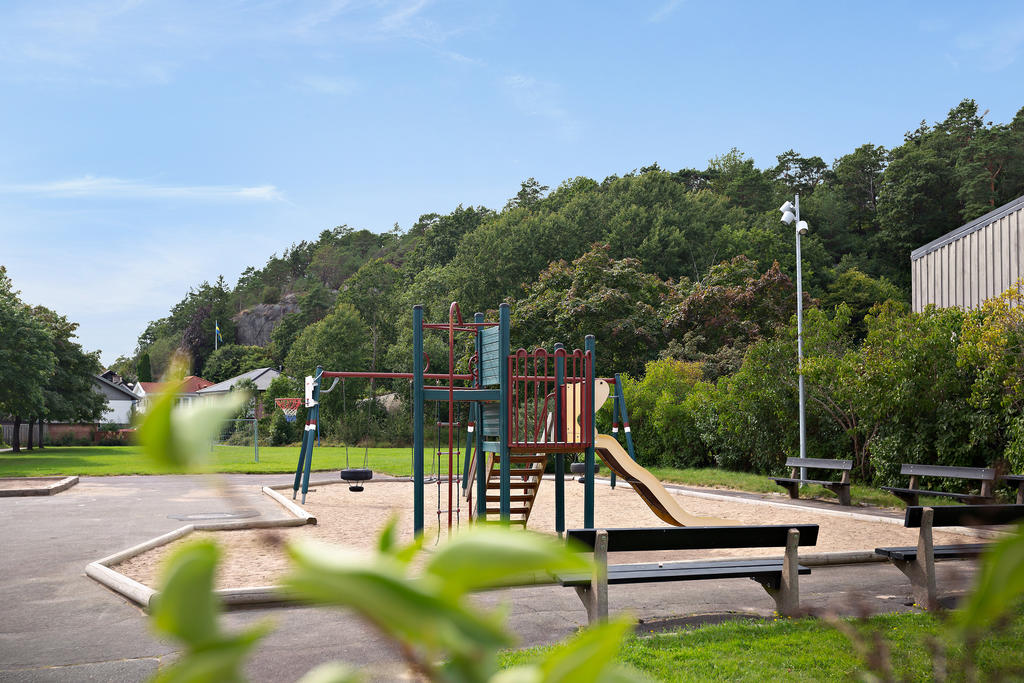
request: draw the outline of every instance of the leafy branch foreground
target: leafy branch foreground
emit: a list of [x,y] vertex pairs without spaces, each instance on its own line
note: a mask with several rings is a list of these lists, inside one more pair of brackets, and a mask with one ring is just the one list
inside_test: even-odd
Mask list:
[[[285,596],[317,605],[351,609],[397,643],[412,672],[424,680],[454,682],[642,681],[646,675],[616,660],[630,621],[623,618],[584,630],[564,643],[535,654],[535,660],[503,668],[498,652],[515,644],[499,612],[482,612],[469,602],[471,592],[524,583],[548,572],[591,572],[594,566],[576,549],[550,537],[479,524],[426,556],[421,539],[400,547],[396,540],[395,520],[382,531],[375,554],[355,555],[338,547],[308,541],[288,546],[293,568],[284,581]],[[154,629],[184,645],[182,656],[156,676],[156,681],[197,682],[240,681],[246,656],[270,630],[261,624],[237,633],[225,633],[219,621],[221,606],[212,586],[220,552],[211,541],[197,541],[182,547],[168,559],[151,619]],[[1024,533],[1017,533],[993,545],[965,608],[942,626],[945,647],[932,638],[927,647],[938,663],[959,660],[969,681],[985,670],[982,652],[991,646],[1008,609],[1024,594]],[[237,408],[239,396],[202,411],[173,407],[174,386],[152,404],[140,429],[140,443],[150,459],[168,469],[186,471],[201,466],[206,444],[223,415]],[[763,678],[766,671],[761,659],[736,661],[723,668],[730,659],[709,641],[692,648],[667,647],[663,656],[650,648],[657,638],[638,648],[632,640],[621,657],[667,679],[691,674],[679,662],[689,651],[698,678]],[[840,659],[837,647],[824,645],[840,636],[831,629],[828,638],[813,638],[765,652],[764,657],[787,663],[784,678],[821,678]],[[913,658],[877,657],[889,647],[874,634],[868,638],[836,621],[836,625],[866,657],[867,679],[895,680],[892,661],[904,665]],[[303,683],[337,683],[360,680],[359,674],[344,664],[330,662],[304,675]],[[746,636],[730,647],[749,653],[764,649],[765,639]],[[1024,672],[1017,662],[1024,654],[1008,647],[1006,656],[996,658],[1004,674],[1008,665]],[[820,622],[793,622],[811,633],[829,629]],[[844,670],[844,678],[858,668],[855,662]],[[1013,625],[1019,642],[1021,619]],[[694,640],[715,635],[711,629]]]

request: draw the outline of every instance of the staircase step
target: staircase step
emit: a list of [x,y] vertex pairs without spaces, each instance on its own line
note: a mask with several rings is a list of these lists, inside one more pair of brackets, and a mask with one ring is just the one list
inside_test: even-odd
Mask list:
[[546,463],[548,456],[544,455],[521,455],[511,454],[509,459],[510,463]]
[[[512,514],[526,514],[530,511],[528,507],[511,507],[509,513]],[[500,515],[500,510],[499,506],[494,508],[487,508],[487,514],[491,514]]]
[[[521,495],[510,495],[510,502],[523,502],[533,500],[535,496],[527,494]],[[500,495],[488,495],[485,499],[489,502],[500,502]]]
[[[529,490],[534,490],[536,487],[536,482],[510,482],[510,489]],[[496,481],[489,482],[487,486],[488,491],[500,490],[500,482]]]

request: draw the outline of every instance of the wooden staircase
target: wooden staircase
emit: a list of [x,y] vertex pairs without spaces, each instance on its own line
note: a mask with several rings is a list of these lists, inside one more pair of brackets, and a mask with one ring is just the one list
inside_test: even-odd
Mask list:
[[[531,513],[547,462],[548,456],[544,454],[510,454],[510,523],[525,527]],[[500,516],[500,465],[495,453],[487,453],[486,503],[486,517],[495,520]],[[466,497],[471,503],[471,509],[476,510],[472,503],[473,488],[471,484],[466,491]],[[475,470],[476,463],[472,464],[471,471]],[[474,482],[475,478],[470,478],[469,482]]]

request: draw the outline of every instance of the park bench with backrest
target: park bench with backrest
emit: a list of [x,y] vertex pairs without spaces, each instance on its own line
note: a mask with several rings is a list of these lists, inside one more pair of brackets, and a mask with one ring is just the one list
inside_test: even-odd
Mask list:
[[[810,574],[810,569],[798,564],[797,546],[812,546],[816,544],[819,525],[809,524],[789,525],[594,529],[576,529],[567,532],[567,537],[583,545],[593,553],[595,569],[592,575],[564,575],[557,577],[562,586],[575,588],[587,611],[589,622],[606,619],[608,615],[608,584],[629,584],[736,578],[750,578],[760,583],[773,598],[780,614],[793,615],[799,612],[798,574]],[[637,564],[608,565],[608,553],[739,548],[785,547],[783,558],[766,559],[732,558],[699,562],[664,562]]]
[[[996,472],[991,468],[956,467],[910,464],[902,464],[900,474],[910,477],[908,488],[892,487],[880,487],[885,491],[891,492],[910,506],[919,506],[919,495],[925,495],[951,498],[969,505],[991,503],[994,499],[993,491]],[[960,493],[923,489],[918,486],[920,477],[975,480],[981,482],[980,494]]]
[[[790,478],[772,477],[775,482],[788,490],[790,498],[799,499],[799,486],[804,483],[820,485],[836,493],[841,504],[847,506],[851,505],[850,485],[850,475],[852,468],[852,460],[844,460],[809,458],[787,458],[786,467],[791,467]],[[800,468],[823,470],[836,470],[842,472],[841,478],[838,482],[823,480],[798,478]]]
[[876,548],[875,553],[889,559],[911,580],[914,602],[927,610],[935,609],[938,605],[935,571],[935,562],[939,560],[976,558],[986,549],[987,543],[934,546],[932,529],[935,527],[1001,525],[1024,519],[1024,505],[951,505],[928,507],[912,506],[907,508],[904,525],[908,528],[920,528],[917,546]]
[[1016,486],[1017,487],[1016,496],[1016,504],[1024,504],[1024,475],[1005,474],[1000,476],[1000,480],[1008,482]]

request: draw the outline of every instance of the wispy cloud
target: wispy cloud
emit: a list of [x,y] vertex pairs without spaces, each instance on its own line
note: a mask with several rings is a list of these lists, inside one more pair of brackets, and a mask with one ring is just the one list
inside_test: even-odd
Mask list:
[[300,78],[300,83],[303,88],[322,94],[329,95],[348,95],[353,93],[356,89],[357,82],[351,79],[336,77],[330,77],[314,75],[308,75]]
[[668,17],[684,4],[684,0],[667,0],[654,12],[649,16],[648,21],[653,23],[657,23],[662,21]]
[[213,185],[197,186],[156,184],[133,180],[87,175],[79,178],[35,183],[22,183],[0,184],[0,194],[29,195],[64,198],[129,199],[173,199],[207,201],[282,201],[286,198],[274,185],[249,186],[221,186]]
[[503,81],[503,85],[511,100],[522,113],[546,119],[555,125],[562,136],[568,139],[575,139],[579,137],[579,124],[559,102],[559,87],[553,83],[541,81],[529,76],[515,74],[506,77]]
[[996,26],[986,27],[985,31],[965,33],[957,37],[956,44],[962,51],[980,56],[982,69],[993,71],[999,71],[1016,63],[1024,50],[1024,16],[1015,20],[1007,20]]

